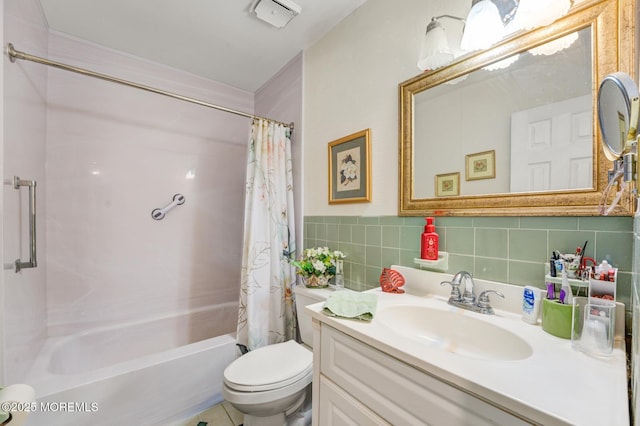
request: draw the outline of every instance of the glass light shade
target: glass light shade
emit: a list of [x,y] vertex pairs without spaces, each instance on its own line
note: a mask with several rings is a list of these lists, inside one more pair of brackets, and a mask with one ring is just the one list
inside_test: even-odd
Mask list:
[[453,53],[448,44],[444,30],[441,24],[436,20],[431,21],[423,38],[417,65],[420,70],[433,70],[448,64],[454,57]]
[[516,14],[514,18],[512,27],[515,30],[523,29],[528,30],[541,26],[548,25],[566,14],[571,6],[571,0],[520,0]]
[[529,51],[533,55],[552,55],[562,50],[567,48],[573,44],[578,38],[578,33],[576,32],[552,41],[545,44],[541,46],[534,48]]
[[497,6],[491,0],[481,0],[473,5],[466,19],[466,23],[460,46],[464,50],[468,51],[484,49],[489,47],[505,35],[505,29]]

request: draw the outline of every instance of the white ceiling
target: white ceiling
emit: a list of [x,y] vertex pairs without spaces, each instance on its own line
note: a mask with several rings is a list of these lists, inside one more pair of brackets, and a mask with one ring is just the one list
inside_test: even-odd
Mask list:
[[40,0],[50,28],[54,30],[195,74],[252,92],[258,89],[300,52],[314,43],[333,27],[367,0],[295,0],[303,9],[284,29],[278,29],[258,19],[250,10],[253,0]]

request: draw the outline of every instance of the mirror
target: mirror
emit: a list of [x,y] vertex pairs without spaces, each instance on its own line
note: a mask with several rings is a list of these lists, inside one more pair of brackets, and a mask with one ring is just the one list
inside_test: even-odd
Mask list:
[[[565,17],[546,27],[516,34],[483,51],[468,54],[446,67],[419,75],[400,84],[400,215],[596,215],[603,190],[607,184],[607,170],[612,167],[601,149],[595,119],[597,83],[613,70],[633,73],[633,18],[634,2],[629,0],[601,0],[577,3]],[[610,214],[631,215],[631,197]],[[618,26],[618,16],[629,20]],[[552,47],[561,44],[570,46],[560,50]],[[618,6],[629,12],[618,15]]]
[[606,76],[603,80],[598,91],[598,118],[603,138],[603,145],[604,153],[610,161],[618,160],[631,149],[627,143],[635,141],[638,123],[639,95],[638,89],[634,81],[627,74],[619,72]]
[[[510,56],[514,62],[504,69],[478,69],[466,75],[462,81],[442,84],[414,95],[414,152],[417,166],[414,171],[414,194],[418,199],[437,196],[434,177],[460,170],[460,195],[474,195],[585,188],[592,188],[593,154],[591,28],[587,27],[563,37],[571,46],[553,54],[544,54],[539,52],[552,52],[555,40],[530,50]],[[432,141],[446,140],[452,127],[461,135],[470,135],[457,143],[438,146],[438,156],[429,155],[432,150]],[[467,170],[467,161],[481,168],[488,155],[491,162],[488,173],[475,173],[473,169]],[[491,152],[485,156],[474,154]]]
[[[598,90],[598,118],[603,138],[602,147],[606,156],[610,161],[614,161],[614,169],[608,178],[608,184],[605,189],[603,197],[607,197],[612,188],[616,187],[619,194],[623,194],[628,183],[633,182],[635,178],[634,173],[637,163],[637,132],[640,102],[638,88],[632,78],[623,72],[618,72],[609,75],[604,78]],[[602,205],[602,213],[606,215],[616,207],[619,200],[617,194],[610,206]]]

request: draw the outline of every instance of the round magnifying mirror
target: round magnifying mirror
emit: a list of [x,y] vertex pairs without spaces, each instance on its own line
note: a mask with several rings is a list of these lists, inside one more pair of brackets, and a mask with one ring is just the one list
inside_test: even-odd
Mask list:
[[629,147],[627,141],[634,142],[638,125],[639,94],[637,86],[630,76],[620,71],[609,75],[604,78],[599,88],[598,95],[598,117],[603,140],[603,147],[606,157],[611,161],[615,161],[625,154]]

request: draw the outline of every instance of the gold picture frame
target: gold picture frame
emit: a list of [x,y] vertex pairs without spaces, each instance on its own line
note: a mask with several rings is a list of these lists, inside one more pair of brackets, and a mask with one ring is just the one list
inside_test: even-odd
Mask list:
[[441,197],[458,196],[460,193],[460,172],[456,172],[454,173],[440,174],[435,176],[435,191],[436,197]]
[[366,129],[328,143],[328,204],[371,202],[371,162],[370,139],[370,129]]
[[466,156],[466,173],[465,180],[469,181],[495,178],[496,174],[495,167],[495,150],[490,150],[467,155]]

